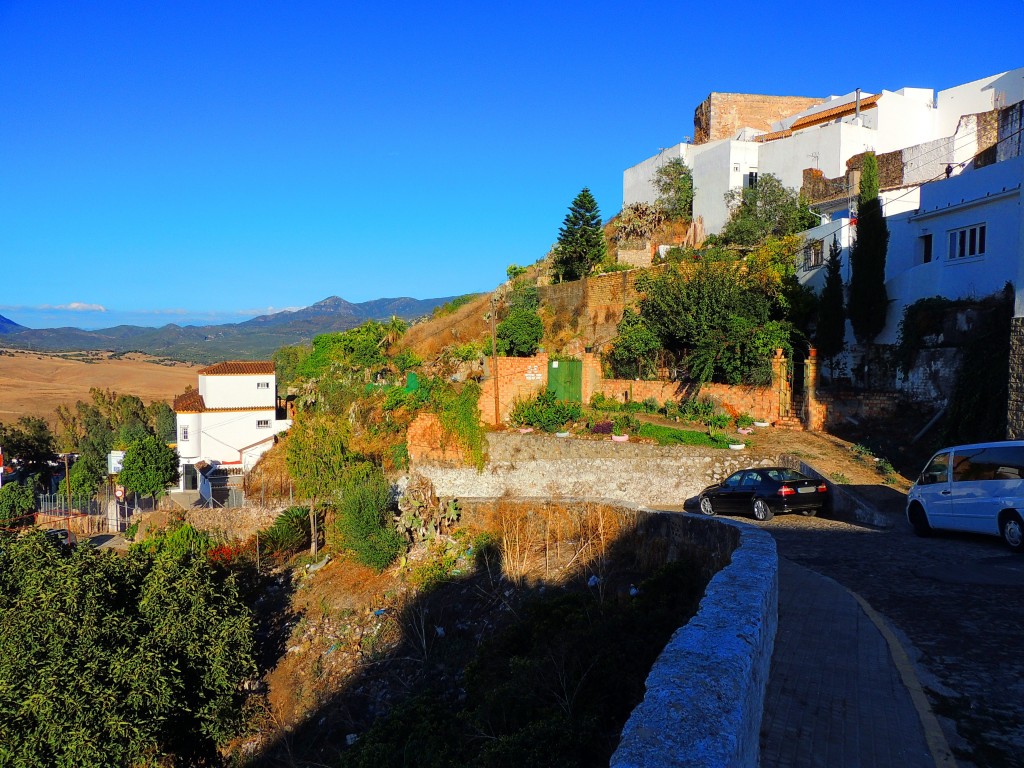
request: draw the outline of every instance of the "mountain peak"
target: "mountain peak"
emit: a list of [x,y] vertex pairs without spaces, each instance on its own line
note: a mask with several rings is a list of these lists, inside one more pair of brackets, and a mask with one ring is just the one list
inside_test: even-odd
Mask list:
[[1,315],[0,316],[0,334],[13,333],[24,330],[27,330],[27,328]]

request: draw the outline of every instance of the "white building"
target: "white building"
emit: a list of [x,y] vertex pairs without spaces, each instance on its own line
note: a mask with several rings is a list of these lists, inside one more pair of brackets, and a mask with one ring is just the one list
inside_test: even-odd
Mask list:
[[[847,160],[868,150],[881,154],[920,145],[930,162],[935,149],[927,144],[935,141],[949,153],[948,162],[957,163],[977,149],[978,135],[961,126],[962,117],[990,111],[1024,99],[1024,68],[980,79],[936,93],[932,89],[909,88],[872,94],[853,92],[829,99],[772,123],[770,131],[743,127],[731,138],[699,144],[680,143],[623,171],[623,204],[654,202],[658,194],[651,183],[658,168],[670,159],[682,158],[692,171],[694,182],[694,215],[702,217],[707,234],[720,233],[730,215],[724,195],[756,182],[757,176],[770,173],[778,177],[784,186],[800,190],[805,169],[812,168],[833,179],[847,173]],[[914,194],[899,195],[901,210],[915,210],[919,202]],[[886,214],[899,212],[886,206]]]
[[195,466],[202,463],[207,465],[234,467],[244,471],[252,467],[261,455],[272,447],[275,435],[292,425],[278,406],[274,362],[231,361],[215,364],[198,371],[198,387],[175,398],[174,404],[177,426],[177,448],[181,463],[181,490],[194,490],[199,482]]

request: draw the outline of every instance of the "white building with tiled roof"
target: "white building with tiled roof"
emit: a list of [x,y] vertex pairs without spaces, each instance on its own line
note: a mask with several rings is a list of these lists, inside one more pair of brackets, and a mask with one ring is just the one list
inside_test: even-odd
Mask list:
[[276,434],[289,428],[291,423],[278,405],[274,362],[265,361],[228,361],[203,368],[198,371],[198,386],[175,398],[174,407],[177,424],[177,448],[181,463],[181,490],[193,490],[198,486],[197,465],[224,466],[247,470],[273,445]]

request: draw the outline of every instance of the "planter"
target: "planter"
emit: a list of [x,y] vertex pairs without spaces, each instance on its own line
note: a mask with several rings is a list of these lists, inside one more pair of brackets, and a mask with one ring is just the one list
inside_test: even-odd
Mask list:
[[564,432],[557,432],[555,433],[556,437],[563,438],[569,437],[571,433],[567,431],[562,431]]
[[755,427],[759,427],[762,428],[770,426],[769,422],[765,421],[754,421],[753,423]]
[[746,447],[744,443],[730,443],[728,447],[732,450],[742,450]]
[[528,428],[521,428],[517,431],[521,434],[526,434],[534,432],[533,428],[526,427]]
[[629,438],[628,434],[623,435],[612,435],[611,437],[612,441],[617,442],[628,442]]
[[745,427],[747,428],[737,428],[737,432],[742,435],[748,435],[753,433],[753,428]]

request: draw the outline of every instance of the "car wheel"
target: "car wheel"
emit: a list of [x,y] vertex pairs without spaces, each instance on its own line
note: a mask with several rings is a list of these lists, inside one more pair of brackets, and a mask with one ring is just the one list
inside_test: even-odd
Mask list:
[[1017,512],[1005,512],[1001,519],[1000,525],[1000,529],[1003,540],[1010,549],[1016,552],[1024,551],[1024,524]]
[[915,503],[910,510],[910,522],[915,534],[920,537],[927,537],[931,535],[932,529],[929,523],[926,515],[923,509],[920,505]]
[[712,516],[716,514],[711,501],[708,497],[704,496],[700,498],[699,507],[701,513],[708,516]]
[[769,521],[773,518],[774,514],[766,502],[761,499],[755,499],[753,503],[753,514],[755,519],[759,521],[765,522]]
[[819,510],[816,508],[809,508],[800,510],[800,514],[804,516],[811,517],[816,516]]

